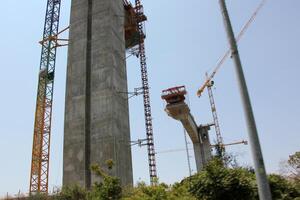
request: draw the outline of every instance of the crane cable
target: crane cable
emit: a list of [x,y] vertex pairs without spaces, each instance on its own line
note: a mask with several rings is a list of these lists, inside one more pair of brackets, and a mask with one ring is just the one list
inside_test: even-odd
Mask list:
[[[169,149],[156,152],[156,154],[162,154],[169,153],[182,152],[187,150],[186,148],[178,148],[176,149]],[[241,144],[248,145],[248,141],[244,140],[241,141],[235,142],[234,142],[226,144],[223,144],[223,146],[230,146],[237,145]],[[192,148],[188,148],[188,150],[192,150],[194,149]],[[211,147],[213,147],[216,145],[211,145]]]
[[[197,92],[197,96],[200,97],[204,90],[210,82],[226,60],[228,58],[231,53],[231,49],[228,49],[218,62],[214,69],[214,70],[210,76],[208,77],[203,85]],[[247,30],[258,14],[261,9],[263,8],[266,3],[267,0],[262,0],[262,1],[256,9],[254,13],[253,13],[251,17],[243,27],[242,29],[236,38],[236,42],[239,42]]]

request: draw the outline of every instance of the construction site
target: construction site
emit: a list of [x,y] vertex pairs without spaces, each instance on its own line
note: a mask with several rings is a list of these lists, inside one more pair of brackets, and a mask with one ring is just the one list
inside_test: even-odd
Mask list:
[[[220,0],[183,2],[178,0],[164,2],[144,0],[45,0],[26,7],[15,21],[23,26],[27,26],[23,20],[30,20],[30,27],[19,31],[19,36],[10,33],[10,27],[1,36],[4,46],[12,45],[14,49],[3,50],[4,58],[12,60],[11,71],[3,71],[14,76],[13,81],[5,76],[1,82],[4,99],[1,103],[1,132],[4,138],[0,145],[0,155],[3,165],[0,169],[0,199],[27,199],[38,194],[53,196],[64,187],[75,185],[90,190],[109,177],[117,177],[121,188],[134,187],[141,182],[155,188],[161,183],[172,184],[201,173],[213,160],[218,159],[226,169],[230,163],[253,169],[258,199],[266,200],[276,199],[271,190],[268,175],[278,171],[279,162],[299,150],[299,95],[295,93],[300,83],[297,77],[300,63],[294,50],[300,43],[298,36],[300,32],[299,26],[288,22],[297,19],[299,2],[286,3],[264,0],[241,2]],[[24,8],[13,0],[4,7],[15,6],[16,13]],[[11,53],[24,54],[23,58],[13,57]],[[11,40],[21,44],[16,48]],[[15,88],[22,91],[16,96]],[[16,86],[5,83],[14,82]],[[22,66],[16,66],[22,61]]]

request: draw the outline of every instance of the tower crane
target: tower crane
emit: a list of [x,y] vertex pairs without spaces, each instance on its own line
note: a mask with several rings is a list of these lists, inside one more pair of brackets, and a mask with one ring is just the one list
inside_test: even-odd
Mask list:
[[[214,83],[213,78],[224,63],[231,53],[231,49],[228,49],[219,61],[210,76],[206,72],[206,80],[204,83],[197,92],[197,96],[200,97],[205,89],[206,87],[207,89],[213,117],[214,123],[217,139],[217,144],[215,145],[217,153],[219,157],[223,158],[225,153],[225,147],[223,144],[223,140],[221,134],[218,118],[216,108],[215,102],[213,94],[212,87]],[[241,31],[236,38],[237,42],[241,39],[249,27],[265,4],[267,0],[262,0],[262,1],[256,9],[250,18],[247,22],[243,27]]]
[[[224,63],[231,53],[231,51],[232,50],[228,49],[218,62],[213,71],[209,76],[207,76],[206,80],[203,85],[199,88],[197,92],[197,96],[200,97],[207,86],[209,86],[210,83],[213,79],[216,74]],[[237,42],[239,42],[242,38],[245,33],[248,29],[249,27],[255,19],[258,14],[264,6],[265,5],[267,0],[262,0],[262,1],[258,6],[250,18],[244,26],[238,35],[236,39]]]
[[[39,76],[34,127],[30,181],[30,186],[29,190],[30,194],[35,193],[48,193],[48,180],[49,168],[50,148],[51,128],[52,110],[55,68],[56,54],[57,47],[67,46],[69,40],[59,38],[59,35],[68,30],[68,27],[59,32],[59,25],[61,0],[47,0],[47,5],[43,35],[43,39],[39,42],[42,46]],[[125,26],[126,49],[132,48],[137,44],[139,52],[138,55],[140,59],[142,77],[144,101],[146,130],[149,162],[149,167],[151,183],[153,184],[157,176],[153,136],[152,119],[151,113],[149,89],[144,40],[145,36],[144,31],[144,21],[147,19],[143,12],[143,7],[140,0],[135,0],[135,7],[133,8],[128,0],[123,0],[124,8],[127,12],[127,20]]]
[[[217,143],[215,145],[211,145],[216,149],[216,155],[220,158],[225,159],[225,147],[234,145],[243,144],[247,145],[248,144],[247,141],[243,140],[239,142],[237,142],[226,144],[223,143],[223,139],[221,133],[221,131],[218,118],[217,111],[214,98],[213,92],[212,88],[214,84],[214,81],[211,80],[209,84],[207,85],[207,89],[212,112],[215,130],[217,139]],[[207,77],[207,74],[206,75]]]
[[60,14],[61,0],[48,0],[47,5],[44,28],[43,39],[41,43],[42,44],[41,57],[38,79],[38,87],[36,105],[33,140],[32,155],[30,179],[30,186],[29,190],[30,194],[35,193],[48,193],[48,182],[50,147],[51,129],[52,107],[53,98],[54,80],[55,69],[56,53],[57,41],[56,39],[58,34]]
[[[225,154],[225,147],[223,144],[223,139],[221,133],[218,117],[216,107],[214,98],[212,88],[215,82],[211,81],[210,82],[207,86],[208,94],[211,107],[212,114],[213,116],[214,126],[216,134],[217,140],[217,144],[215,145],[216,151],[218,157],[223,158]],[[208,76],[207,73],[206,76]]]

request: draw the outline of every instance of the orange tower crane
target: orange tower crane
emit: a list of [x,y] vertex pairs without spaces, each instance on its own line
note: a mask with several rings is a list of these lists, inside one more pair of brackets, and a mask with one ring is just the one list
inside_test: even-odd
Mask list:
[[33,140],[31,168],[30,181],[30,186],[29,190],[30,194],[35,193],[48,193],[48,182],[50,147],[51,129],[52,107],[53,97],[54,79],[56,55],[57,40],[56,40],[58,33],[60,13],[61,0],[48,0],[47,5],[44,29],[41,55],[40,68],[38,80],[38,87],[36,105]]
[[[42,48],[39,77],[34,128],[32,155],[30,178],[30,184],[29,193],[48,193],[49,164],[50,156],[50,144],[52,109],[53,97],[56,51],[57,47],[68,46],[68,39],[61,39],[57,37],[70,28],[68,27],[59,32],[59,25],[61,0],[48,0],[47,5],[44,29],[43,38],[41,42]],[[124,7],[126,15],[125,30],[126,49],[132,48],[138,45],[138,57],[140,58],[142,81],[142,85],[144,100],[145,118],[149,164],[149,168],[151,184],[154,184],[157,177],[156,166],[154,143],[149,88],[144,40],[145,38],[144,27],[144,23],[147,19],[143,12],[143,7],[140,0],[135,0],[135,6],[134,8],[128,0],[123,0]]]

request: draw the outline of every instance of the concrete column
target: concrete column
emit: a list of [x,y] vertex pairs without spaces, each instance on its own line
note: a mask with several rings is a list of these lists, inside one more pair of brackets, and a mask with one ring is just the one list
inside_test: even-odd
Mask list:
[[187,132],[193,144],[195,158],[197,170],[198,172],[202,170],[205,164],[206,164],[210,161],[212,157],[211,150],[211,145],[210,143],[208,131],[210,130],[210,124],[198,127],[192,115],[188,106],[185,102],[178,102],[180,103],[176,103],[168,104],[165,109],[168,115],[176,120],[179,120],[182,124],[184,128]]
[[197,170],[199,173],[203,168],[212,158],[211,145],[209,137],[209,133],[208,131],[210,130],[209,126],[200,126],[198,130],[199,138],[198,142],[193,142],[193,146],[194,150],[196,164]]
[[132,162],[130,145],[129,113],[128,108],[128,101],[123,92],[127,92],[127,82],[125,53],[124,24],[124,9],[122,0],[72,0],[70,31],[70,41],[68,59],[66,98],[65,118],[64,147],[63,182],[64,185],[72,184],[76,183],[82,186],[89,188],[93,182],[97,181],[96,177],[90,173],[90,165],[96,163],[104,167],[106,160],[112,159],[115,164],[114,168],[109,173],[120,178],[123,185],[132,185]]

